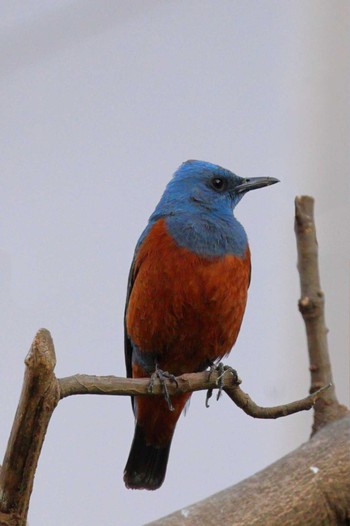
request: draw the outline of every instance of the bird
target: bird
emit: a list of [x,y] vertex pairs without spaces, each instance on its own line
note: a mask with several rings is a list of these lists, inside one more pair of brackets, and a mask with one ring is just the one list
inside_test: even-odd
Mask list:
[[[153,378],[156,373],[162,381],[167,376],[175,377],[187,373],[200,372],[217,363],[231,351],[239,333],[245,309],[251,274],[250,252],[246,232],[234,215],[235,207],[247,192],[277,183],[278,179],[267,177],[243,178],[218,165],[198,160],[190,160],[181,164],[168,184],[137,243],[129,275],[124,319],[125,339],[125,357],[127,377],[138,378]],[[136,489],[156,490],[162,485],[166,472],[170,448],[176,424],[191,395],[187,393],[171,396],[171,403],[161,396],[132,396],[132,404],[135,420],[134,436],[124,472],[124,482],[127,488]]]

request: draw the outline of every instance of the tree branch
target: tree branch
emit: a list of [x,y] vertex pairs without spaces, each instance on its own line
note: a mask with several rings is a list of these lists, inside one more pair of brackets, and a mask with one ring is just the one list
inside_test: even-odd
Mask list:
[[208,498],[148,524],[148,526],[188,526],[204,524],[208,526],[223,524],[233,526],[318,526],[322,525],[333,526],[347,526],[350,515],[350,457],[349,452],[350,416],[332,423],[322,429],[310,440],[299,448],[253,476]]
[[252,400],[248,394],[242,391],[239,387],[233,388],[224,388],[225,391],[238,407],[240,407],[246,414],[255,418],[266,419],[275,419],[297,413],[298,412],[311,409],[315,404],[316,402],[330,386],[329,385],[323,387],[306,397],[302,399],[282,405],[270,407],[265,407],[259,406]]
[[[25,524],[34,477],[37,464],[47,428],[51,415],[59,400],[58,386],[53,373],[56,361],[54,348],[50,333],[44,329],[40,329],[36,335],[25,361],[26,367],[22,391],[0,474],[0,524]],[[4,520],[7,515],[7,522]]]
[[[154,381],[152,392],[149,391],[149,378],[139,379],[121,378],[110,376],[76,375],[60,379],[55,378],[54,371],[56,361],[54,348],[50,332],[42,328],[36,335],[25,361],[26,367],[22,392],[0,474],[0,525],[25,525],[36,467],[51,415],[59,400],[76,394],[163,396],[163,386],[159,380]],[[178,377],[176,381],[166,380],[169,394],[173,395],[202,390],[223,389],[236,405],[255,418],[278,418],[300,411],[310,409],[321,394],[324,388],[303,399],[287,404],[270,408],[258,406],[239,386],[241,382],[235,371],[228,369],[224,373],[215,371],[187,374]]]
[[300,280],[301,296],[299,303],[299,308],[305,324],[307,339],[311,378],[310,393],[314,392],[324,385],[331,384],[330,388],[320,397],[315,405],[313,433],[326,424],[343,416],[347,413],[347,408],[338,402],[333,381],[327,341],[327,329],[325,324],[324,303],[324,295],[321,289],[318,264],[318,248],[314,218],[314,198],[307,196],[301,196],[295,198],[295,228],[298,256],[298,268]]
[[[137,396],[163,396],[162,386],[158,378],[154,382],[152,392],[149,391],[149,378],[133,379],[122,377],[83,375],[79,374],[57,380],[60,387],[60,399],[79,394],[84,394]],[[240,389],[240,379],[230,371],[226,371],[224,375],[220,377],[222,383],[221,387],[234,403],[250,416],[265,419],[274,419],[312,408],[316,401],[329,386],[325,386],[307,397],[287,404],[273,407],[260,407],[251,399],[249,395]],[[207,372],[185,374],[176,378],[176,382],[171,380],[165,380],[168,391],[171,396],[184,393],[205,390],[220,389],[219,385],[219,374],[215,371],[209,373]]]

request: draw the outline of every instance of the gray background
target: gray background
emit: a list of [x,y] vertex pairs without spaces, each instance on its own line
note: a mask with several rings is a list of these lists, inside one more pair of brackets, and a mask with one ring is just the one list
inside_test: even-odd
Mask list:
[[[0,7],[1,179],[0,281],[1,286],[0,451],[5,449],[21,386],[24,358],[37,329],[43,326],[51,330],[57,351],[57,376],[80,373],[124,375],[122,322],[127,275],[135,244],[174,169],[185,159],[196,158],[218,163],[243,176],[273,176],[281,179],[281,184],[246,196],[236,211],[248,233],[252,252],[253,273],[247,310],[238,343],[227,362],[238,369],[244,387],[259,404],[274,405],[305,396],[310,385],[303,324],[296,308],[299,291],[293,223],[293,198],[300,193],[315,196],[322,279],[335,380],[340,401],[348,402],[349,290],[349,3],[345,1],[215,1],[203,0],[154,1],[25,1],[2,2]],[[164,486],[157,492],[134,492],[123,488],[122,473],[132,439],[133,423],[129,399],[106,397],[74,397],[60,403],[52,418],[38,468],[30,511],[30,526],[139,525],[213,493],[254,473],[309,438],[311,414],[301,414],[277,421],[256,421],[243,414],[226,398],[204,409],[204,393],[194,394],[188,415],[179,421]]]

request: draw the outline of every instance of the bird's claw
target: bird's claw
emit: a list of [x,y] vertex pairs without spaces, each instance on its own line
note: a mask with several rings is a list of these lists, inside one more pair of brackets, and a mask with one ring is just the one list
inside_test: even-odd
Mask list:
[[209,399],[211,398],[213,391],[213,389],[211,388],[207,390],[206,398],[205,400],[205,404],[206,408],[207,408],[211,407],[209,405]]
[[[223,390],[224,384],[223,379],[225,375],[229,372],[233,375],[233,382],[237,384],[239,380],[238,375],[236,370],[229,366],[223,365],[220,361],[218,364],[214,364],[210,366],[208,373],[208,382],[213,372],[217,372],[218,376],[216,380],[216,385],[219,387],[216,399],[218,401],[221,396]],[[206,407],[209,408],[209,400],[211,397],[213,392],[213,388],[209,388],[207,392],[205,403]]]
[[174,411],[174,408],[171,402],[170,395],[165,380],[168,379],[175,382],[177,388],[179,386],[178,382],[175,376],[169,372],[163,371],[156,365],[156,369],[152,375],[148,387],[148,392],[152,393],[155,380],[158,378],[161,384],[165,400],[166,400],[168,407],[170,411]]

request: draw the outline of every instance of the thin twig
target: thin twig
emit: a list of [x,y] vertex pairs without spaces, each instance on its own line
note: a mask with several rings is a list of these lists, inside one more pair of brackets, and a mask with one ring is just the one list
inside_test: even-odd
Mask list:
[[247,414],[255,418],[266,419],[275,419],[293,414],[302,411],[311,409],[315,404],[316,401],[325,390],[329,389],[330,385],[328,385],[321,388],[317,391],[302,399],[282,405],[271,407],[265,407],[259,406],[252,400],[248,394],[244,392],[238,387],[224,389],[227,394],[235,404],[243,410]]

